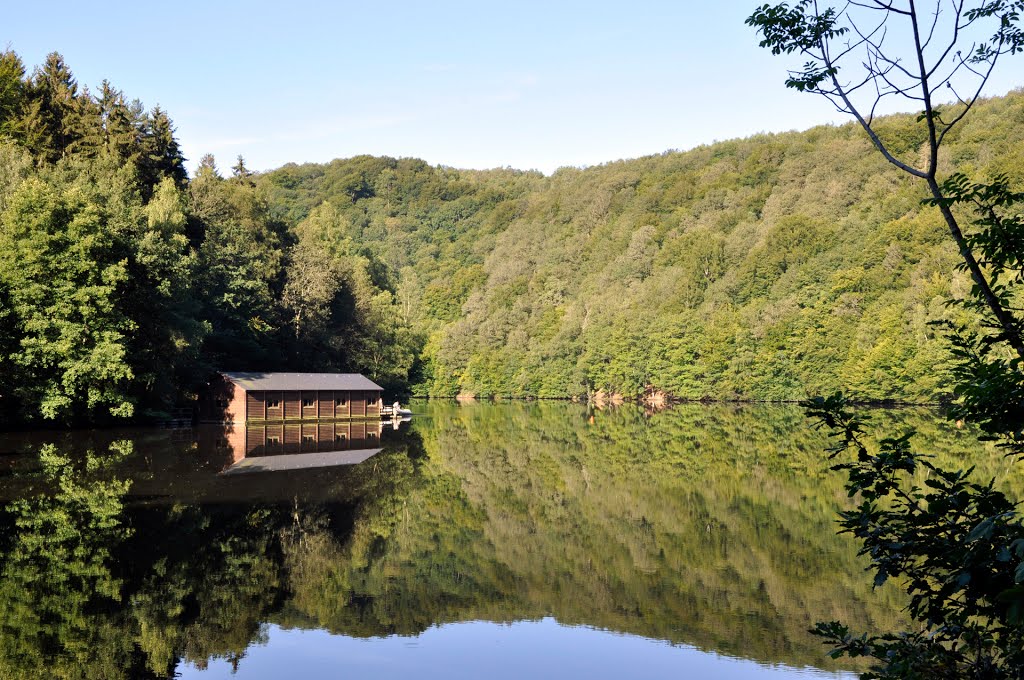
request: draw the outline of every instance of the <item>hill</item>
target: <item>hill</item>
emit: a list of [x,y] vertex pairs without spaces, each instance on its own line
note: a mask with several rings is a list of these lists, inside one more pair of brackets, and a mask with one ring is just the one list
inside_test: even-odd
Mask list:
[[[960,314],[945,303],[966,294],[970,281],[956,271],[957,256],[935,209],[921,207],[922,190],[879,158],[859,128],[852,124],[722,142],[694,149],[582,169],[563,168],[549,177],[515,170],[459,171],[408,159],[358,157],[322,165],[288,165],[258,178],[278,219],[295,224],[297,239],[321,249],[346,241],[386,267],[401,312],[423,343],[412,380],[417,393],[565,397],[605,390],[633,396],[650,387],[687,399],[794,399],[842,388],[866,400],[934,401],[946,395],[941,368],[947,360],[946,345],[930,322]],[[1015,184],[1024,180],[1024,92],[982,102],[945,146],[945,169],[980,176],[1007,173]],[[878,125],[900,154],[917,154],[924,136],[914,116],[884,118]]]

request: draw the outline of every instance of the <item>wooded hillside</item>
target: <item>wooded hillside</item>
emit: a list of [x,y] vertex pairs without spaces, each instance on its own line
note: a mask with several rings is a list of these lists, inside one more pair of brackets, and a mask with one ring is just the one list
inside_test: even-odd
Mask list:
[[[374,254],[392,274],[402,311],[425,338],[416,390],[421,393],[559,397],[603,390],[635,395],[649,385],[683,398],[794,399],[841,388],[862,399],[932,401],[945,395],[942,370],[948,347],[929,322],[964,313],[947,307],[947,299],[966,295],[970,280],[954,272],[958,259],[935,209],[921,206],[922,191],[876,155],[860,128],[850,125],[730,141],[585,169],[561,169],[552,176],[508,170],[482,172],[432,168],[416,160],[362,157],[319,165],[289,165],[260,178],[279,219],[300,222],[308,215],[321,221],[320,243],[349,242]],[[1024,180],[1024,93],[984,101],[946,145],[944,168],[983,177],[1005,172],[1015,184]],[[924,130],[910,115],[882,119],[878,128],[906,154],[922,146]]]
[[[875,154],[861,131],[851,125],[722,142],[686,151],[545,175],[508,169],[469,171],[430,166],[419,160],[364,156],[253,174],[240,156],[227,174],[207,155],[189,179],[169,114],[145,107],[104,81],[94,92],[79,84],[58,53],[29,73],[15,52],[0,53],[0,421],[95,422],[159,414],[188,403],[213,370],[351,370],[365,373],[393,393],[572,397],[603,390],[633,396],[650,387],[687,399],[794,399],[842,388],[859,399],[932,401],[943,397],[947,345],[929,322],[967,313],[946,304],[970,288],[934,208],[921,207],[922,192]],[[981,103],[945,143],[944,167],[982,179],[1003,172],[1018,186],[1024,183],[1024,92]],[[915,153],[925,134],[913,115],[881,119],[877,127],[901,153]]]

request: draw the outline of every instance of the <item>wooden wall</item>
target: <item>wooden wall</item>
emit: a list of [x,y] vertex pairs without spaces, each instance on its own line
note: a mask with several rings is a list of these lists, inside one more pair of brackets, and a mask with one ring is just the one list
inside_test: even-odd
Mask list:
[[378,447],[383,426],[381,422],[358,421],[309,422],[281,423],[248,426],[244,429],[245,435],[244,455],[264,455],[374,448]]
[[379,418],[381,392],[371,391],[301,391],[272,392],[254,391],[246,394],[245,405],[245,420],[252,421],[312,420],[342,418]]
[[199,403],[199,421],[207,423],[241,423],[246,421],[247,409],[245,392],[229,381],[222,378],[217,378],[210,383],[200,396]]

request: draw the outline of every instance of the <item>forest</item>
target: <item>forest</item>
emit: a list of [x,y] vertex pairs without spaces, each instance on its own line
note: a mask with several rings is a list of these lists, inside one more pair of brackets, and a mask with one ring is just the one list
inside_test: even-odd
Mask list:
[[152,418],[189,401],[214,370],[347,370],[365,372],[390,388],[406,385],[415,357],[411,327],[401,319],[386,267],[355,242],[338,240],[327,250],[313,249],[310,235],[320,232],[326,212],[293,225],[282,220],[240,157],[226,177],[210,155],[201,159],[193,177],[188,177],[171,118],[160,108],[147,109],[104,81],[95,92],[80,86],[60,54],[53,53],[29,75],[17,54],[7,50],[0,61],[0,422],[81,424]]
[[[792,400],[839,389],[864,401],[936,402],[948,398],[949,348],[933,321],[973,324],[970,310],[947,301],[968,296],[971,287],[935,208],[923,206],[924,189],[885,164],[854,124],[718,142],[687,151],[557,171],[458,170],[413,159],[364,156],[253,173],[239,156],[228,170],[206,155],[190,178],[168,112],[146,108],[105,81],[94,92],[81,85],[56,52],[30,73],[16,53],[0,54],[0,419],[10,425],[46,421],[67,424],[153,418],[191,400],[213,370],[361,371],[397,395],[569,398],[604,392],[634,397],[652,389],[686,400]],[[944,142],[943,171],[984,177],[1002,174],[1016,187],[1024,180],[1024,92],[982,101]],[[912,114],[875,121],[901,154],[913,154],[924,142],[922,125]]]

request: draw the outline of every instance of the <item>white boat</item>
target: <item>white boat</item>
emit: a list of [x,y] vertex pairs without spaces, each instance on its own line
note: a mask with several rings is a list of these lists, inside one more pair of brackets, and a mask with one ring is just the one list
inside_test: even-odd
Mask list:
[[396,402],[390,406],[383,406],[381,409],[381,415],[383,418],[396,419],[403,419],[411,417],[414,413],[409,409],[400,408],[400,403]]

